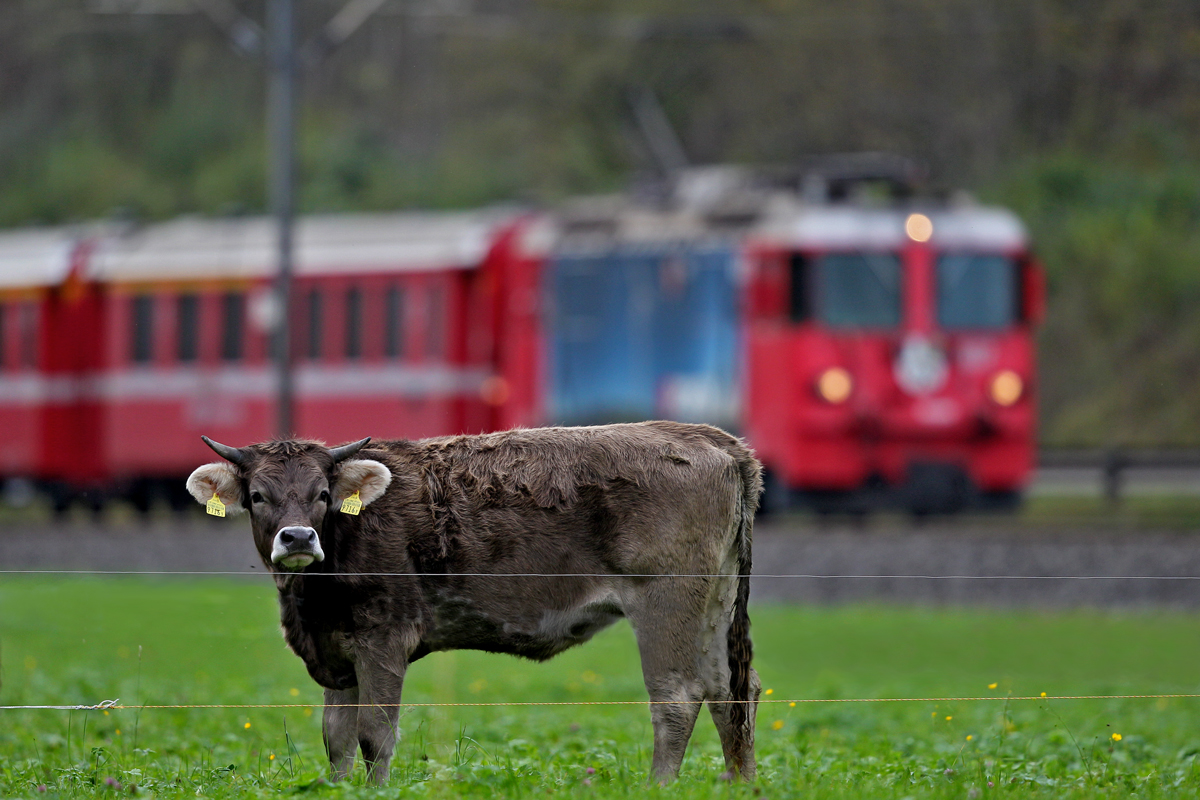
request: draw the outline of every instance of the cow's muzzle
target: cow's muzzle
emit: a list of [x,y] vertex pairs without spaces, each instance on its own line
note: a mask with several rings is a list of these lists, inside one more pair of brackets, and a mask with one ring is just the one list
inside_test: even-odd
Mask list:
[[271,557],[271,562],[288,569],[297,570],[302,569],[312,563],[322,561],[324,556],[317,533],[313,528],[305,526],[288,526],[279,530],[274,539]]

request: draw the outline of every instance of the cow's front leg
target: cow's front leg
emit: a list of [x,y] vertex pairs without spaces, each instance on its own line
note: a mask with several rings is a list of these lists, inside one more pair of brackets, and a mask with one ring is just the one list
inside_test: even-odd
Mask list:
[[329,759],[332,779],[336,781],[346,778],[352,769],[355,754],[358,747],[358,713],[359,691],[357,687],[347,690],[325,689],[325,704],[322,729],[323,738]]
[[359,663],[359,702],[357,731],[359,743],[367,769],[368,780],[376,784],[381,784],[386,780],[397,737],[402,687],[406,664],[380,663],[367,665]]

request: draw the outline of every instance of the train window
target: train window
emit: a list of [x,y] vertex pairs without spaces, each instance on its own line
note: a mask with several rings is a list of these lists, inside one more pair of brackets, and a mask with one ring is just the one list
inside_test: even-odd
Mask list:
[[789,257],[790,273],[790,291],[789,314],[791,322],[802,322],[812,317],[812,306],[809,287],[811,266],[810,259],[801,253],[794,253]]
[[1018,315],[1018,271],[1012,259],[997,255],[963,254],[948,254],[939,256],[937,263],[937,314],[940,325],[949,329],[994,329],[1008,327],[1014,323]]
[[428,357],[435,359],[442,357],[444,353],[445,299],[445,293],[440,287],[430,289],[428,295],[427,326],[425,349]]
[[361,355],[362,296],[360,289],[355,286],[347,290],[345,310],[346,317],[345,342],[345,351],[347,359],[358,359]]
[[139,295],[132,298],[131,313],[131,321],[130,358],[135,363],[147,363],[151,361],[153,356],[153,324],[154,298],[149,295]]
[[308,322],[307,357],[313,360],[320,359],[322,352],[322,296],[319,289],[312,289],[308,295]]
[[392,358],[399,357],[403,352],[404,302],[405,295],[402,288],[395,286],[390,286],[386,294],[385,302],[384,352],[387,357]]
[[223,299],[223,320],[221,354],[222,360],[233,361],[241,359],[243,355],[244,339],[245,298],[242,293],[227,293]]
[[199,296],[191,294],[185,294],[177,297],[177,357],[180,362],[192,362],[198,358]]
[[901,315],[901,263],[898,255],[877,253],[826,254],[817,261],[815,273],[816,312],[820,321],[832,327],[849,328],[885,328],[898,326]]
[[32,367],[36,366],[37,356],[37,319],[38,311],[35,303],[24,303],[20,308],[18,321],[20,332],[20,338],[19,342],[20,348],[19,358],[21,366]]

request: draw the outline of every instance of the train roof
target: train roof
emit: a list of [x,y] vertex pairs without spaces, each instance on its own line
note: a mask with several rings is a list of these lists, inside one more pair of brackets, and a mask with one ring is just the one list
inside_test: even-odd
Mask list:
[[1013,251],[1029,246],[1026,228],[1014,213],[1002,208],[978,205],[963,193],[950,197],[926,197],[900,191],[890,181],[891,194],[879,195],[870,182],[857,180],[884,174],[875,160],[847,162],[863,168],[846,179],[848,164],[835,164],[842,172],[826,174],[813,169],[777,171],[727,165],[702,166],[681,172],[669,183],[648,192],[573,198],[554,214],[555,251],[602,250],[616,246],[646,248],[677,242],[720,241],[731,243],[744,241],[802,249],[897,248],[909,241],[904,226],[911,213],[922,213],[932,221],[932,244],[938,248]]
[[[295,275],[317,275],[408,272],[466,268],[480,264],[502,229],[516,220],[518,213],[511,210],[421,213],[413,212],[314,215],[297,218],[295,246]],[[164,280],[255,279],[273,276],[277,270],[276,227],[269,217],[215,219],[187,217],[142,227],[124,235],[104,237],[97,249],[90,275],[96,279],[115,282],[132,282]]]
[[881,208],[859,207],[852,205],[798,206],[785,212],[777,211],[766,216],[754,232],[753,239],[788,247],[822,249],[866,248],[889,249],[900,247],[909,240],[904,225],[911,214],[920,212],[932,222],[931,245],[943,249],[1010,251],[1022,249],[1029,245],[1026,228],[1015,214],[1003,208],[971,205],[930,207],[915,204]]
[[75,249],[80,239],[80,233],[77,228],[59,227],[47,227],[0,231],[0,289],[29,288],[40,288],[61,284],[69,274]]

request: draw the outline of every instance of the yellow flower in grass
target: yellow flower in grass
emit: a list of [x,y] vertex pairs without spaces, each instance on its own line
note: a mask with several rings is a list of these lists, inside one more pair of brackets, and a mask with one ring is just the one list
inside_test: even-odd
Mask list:
[[796,702],[792,701],[793,702],[789,702],[789,707],[795,708],[794,707],[796,706]]
[[784,724],[782,720],[777,720],[772,723],[772,729],[777,731],[781,729]]
[[294,688],[289,689],[289,694],[293,697],[299,696],[300,692],[299,688]]
[[997,688],[998,684],[997,682],[993,682],[993,683],[988,684],[988,689],[993,690]]
[[972,741],[974,737],[973,736],[973,735],[968,734],[965,738],[966,741]]
[[948,715],[945,718],[946,721],[950,721],[954,718],[952,716]]
[[773,694],[773,689],[769,688],[765,690],[764,694],[769,696],[769,695]]
[[271,761],[275,760],[276,755],[272,753],[272,754],[269,755],[269,760]]
[[1113,741],[1118,742],[1122,740],[1122,735],[1119,733],[1113,733],[1111,737]]
[[244,729],[248,729],[251,728],[251,724],[250,722],[246,722],[244,725]]

